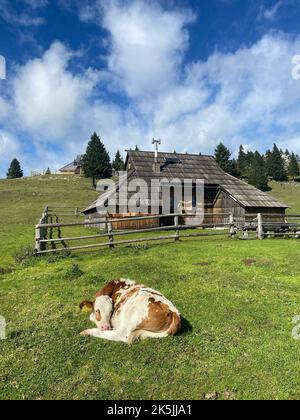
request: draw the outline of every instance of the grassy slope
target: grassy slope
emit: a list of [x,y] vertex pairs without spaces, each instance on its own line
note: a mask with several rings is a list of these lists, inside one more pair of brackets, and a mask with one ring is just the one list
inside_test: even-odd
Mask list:
[[[152,398],[202,398],[203,394],[214,391],[222,395],[227,390],[236,398],[300,398],[300,379],[299,374],[300,344],[291,339],[292,318],[300,313],[299,274],[299,244],[296,240],[237,241],[209,238],[201,240],[187,240],[177,244],[154,245],[144,249],[125,248],[99,251],[92,254],[82,254],[54,262],[42,259],[25,267],[15,267],[13,272],[0,277],[0,314],[5,316],[8,323],[8,339],[0,342],[0,398],[78,398],[107,399]],[[141,281],[164,292],[178,307],[194,328],[177,337],[159,341],[151,340],[131,346],[79,337],[78,333],[89,325],[87,313],[79,313],[78,302],[91,296],[109,278],[127,277]],[[94,198],[88,181],[76,179],[54,180],[0,181],[0,216],[1,254],[0,267],[12,267],[12,252],[22,244],[32,241],[33,227],[44,205],[52,202],[83,206]],[[299,209],[299,190],[291,190],[290,197],[276,185],[272,194],[296,203]],[[66,274],[72,263],[78,263],[84,274],[79,278],[69,279]],[[244,259],[257,260],[252,266],[245,265]]]
[[300,214],[300,183],[281,183],[271,182],[270,185],[272,189],[270,194],[279,199],[290,206],[292,208],[288,211],[293,214]]

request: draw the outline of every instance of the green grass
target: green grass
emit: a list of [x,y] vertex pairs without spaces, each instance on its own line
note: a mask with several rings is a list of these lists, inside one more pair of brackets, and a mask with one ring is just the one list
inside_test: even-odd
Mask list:
[[270,186],[272,189],[269,193],[291,207],[288,212],[292,214],[300,214],[300,183],[296,182],[282,183],[270,182]]
[[[84,206],[94,199],[95,193],[91,190],[89,181],[77,178],[0,181],[0,217],[1,253],[0,268],[13,271],[0,276],[0,312],[7,320],[7,340],[0,342],[0,399],[201,399],[206,393],[217,392],[221,400],[227,391],[234,399],[300,399],[300,343],[291,338],[292,318],[300,313],[300,283],[299,240],[236,241],[225,238],[207,238],[139,247],[124,247],[112,250],[104,249],[90,253],[81,253],[62,259],[40,258],[22,266],[14,264],[13,253],[22,246],[33,242],[34,226],[44,207],[49,203]],[[110,278],[128,277],[158,289],[174,302],[186,320],[183,331],[179,336],[158,341],[151,340],[128,345],[80,337],[79,333],[90,325],[87,313],[79,312],[78,305],[82,300],[89,298]],[[272,194],[295,204],[295,211],[300,212],[298,187],[285,188],[275,185]]]

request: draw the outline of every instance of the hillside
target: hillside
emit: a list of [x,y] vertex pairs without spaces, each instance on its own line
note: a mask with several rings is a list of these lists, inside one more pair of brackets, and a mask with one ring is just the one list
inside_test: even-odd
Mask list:
[[[85,206],[96,197],[89,180],[77,178],[53,178],[0,181],[0,315],[5,317],[7,324],[7,340],[0,340],[0,399],[204,399],[207,394],[215,393],[219,399],[300,399],[300,378],[297,372],[297,362],[300,357],[300,344],[291,338],[293,317],[299,315],[300,301],[299,287],[300,283],[299,243],[295,240],[238,241],[219,237],[185,240],[181,242],[98,250],[92,253],[81,253],[72,257],[28,259],[21,263],[14,263],[13,253],[23,244],[33,244],[34,226],[46,204]],[[183,330],[179,336],[161,341],[150,340],[129,345],[80,337],[79,333],[90,326],[88,312],[81,313],[77,305],[83,300],[93,298],[94,294],[107,280],[120,277],[131,278],[161,291],[178,307],[184,317]],[[299,212],[299,186],[273,185],[272,194],[294,204],[294,209]]]
[[295,182],[283,183],[271,182],[269,186],[273,189],[270,192],[271,195],[287,204],[291,207],[288,212],[292,214],[300,214],[300,183]]
[[0,235],[2,239],[0,257],[0,267],[12,261],[11,254],[22,245],[34,244],[34,228],[42,214],[43,210],[47,205],[72,206],[76,206],[82,209],[88,204],[94,200],[97,196],[91,185],[91,181],[87,179],[73,176],[52,176],[48,177],[27,178],[15,180],[0,180]]
[[[0,258],[0,267],[8,265],[13,261],[12,254],[23,245],[34,244],[34,227],[41,216],[43,210],[47,205],[70,206],[78,207],[82,210],[97,197],[97,193],[92,189],[90,180],[85,178],[70,176],[51,176],[47,177],[25,178],[17,180],[0,180],[0,215],[1,219],[0,228],[0,235],[3,241],[0,245],[1,249]],[[272,189],[269,194],[292,206],[289,213],[296,213],[300,214],[300,183],[276,183],[274,182],[269,184]]]

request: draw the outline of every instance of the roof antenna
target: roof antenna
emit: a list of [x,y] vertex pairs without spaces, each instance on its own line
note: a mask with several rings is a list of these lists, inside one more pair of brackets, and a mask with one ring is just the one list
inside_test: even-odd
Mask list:
[[160,144],[161,146],[161,139],[156,140],[153,137],[152,144],[155,145],[155,159],[153,167],[154,172],[160,172],[161,169],[159,164],[158,163],[158,148]]

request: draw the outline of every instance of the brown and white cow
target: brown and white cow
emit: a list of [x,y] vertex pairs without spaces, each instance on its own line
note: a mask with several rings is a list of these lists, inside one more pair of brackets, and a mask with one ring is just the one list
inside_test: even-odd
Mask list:
[[95,302],[85,301],[80,304],[81,309],[86,306],[92,309],[90,320],[96,324],[97,328],[83,331],[81,335],[116,341],[121,341],[129,344],[138,339],[155,338],[162,338],[175,335],[181,329],[181,318],[179,313],[175,306],[160,293],[152,289],[136,283],[127,279],[121,279],[110,282],[96,294]]

